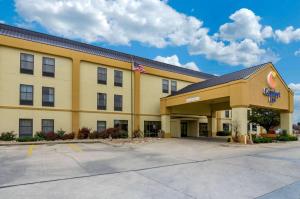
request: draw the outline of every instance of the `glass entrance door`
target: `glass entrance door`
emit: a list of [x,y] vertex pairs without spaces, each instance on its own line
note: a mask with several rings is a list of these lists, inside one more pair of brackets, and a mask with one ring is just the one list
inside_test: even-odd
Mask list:
[[182,121],[181,124],[181,137],[187,137],[187,131],[188,123],[186,121]]

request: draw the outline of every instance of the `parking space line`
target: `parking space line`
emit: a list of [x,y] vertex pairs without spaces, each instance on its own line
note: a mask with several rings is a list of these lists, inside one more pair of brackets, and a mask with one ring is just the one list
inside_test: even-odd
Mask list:
[[36,148],[36,145],[31,145],[28,147],[27,156],[31,156],[33,152],[33,149]]
[[80,152],[81,150],[81,149],[78,145],[74,144],[68,144],[69,147],[76,152]]

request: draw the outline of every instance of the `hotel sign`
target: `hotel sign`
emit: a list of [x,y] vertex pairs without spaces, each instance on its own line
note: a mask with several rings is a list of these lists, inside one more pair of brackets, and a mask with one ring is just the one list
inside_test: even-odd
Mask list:
[[192,98],[187,98],[186,101],[187,103],[196,102],[194,101],[199,101],[200,99],[200,97],[190,97]]
[[264,88],[263,90],[263,94],[268,97],[269,104],[270,103],[275,103],[278,98],[280,98],[280,92],[275,90],[276,86],[276,82],[275,80],[277,76],[275,72],[274,73],[273,71],[269,73],[267,77],[267,81],[269,88]]

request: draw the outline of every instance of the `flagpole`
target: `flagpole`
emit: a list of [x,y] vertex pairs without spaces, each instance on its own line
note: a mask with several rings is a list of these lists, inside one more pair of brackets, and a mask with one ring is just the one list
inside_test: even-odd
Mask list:
[[134,123],[133,118],[134,120],[133,110],[134,112],[133,105],[134,105],[133,98],[134,94],[133,93],[133,76],[132,78],[134,71],[134,65],[133,56],[131,56],[131,139],[133,139],[134,129]]

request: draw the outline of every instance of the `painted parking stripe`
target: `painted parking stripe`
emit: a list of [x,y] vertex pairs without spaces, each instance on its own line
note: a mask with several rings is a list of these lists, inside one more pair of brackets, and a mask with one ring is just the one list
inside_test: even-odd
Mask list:
[[80,152],[81,150],[81,149],[78,145],[74,144],[68,144],[68,145],[72,150],[76,152]]
[[33,152],[33,149],[36,148],[36,145],[31,145],[28,147],[27,156],[31,156]]

